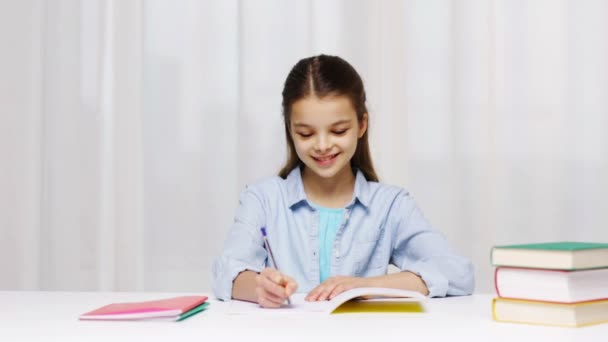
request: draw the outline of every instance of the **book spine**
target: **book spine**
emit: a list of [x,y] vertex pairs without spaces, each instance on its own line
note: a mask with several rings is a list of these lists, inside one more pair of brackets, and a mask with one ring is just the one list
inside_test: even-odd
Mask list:
[[498,273],[501,268],[502,267],[498,267],[495,269],[494,276],[494,285],[496,293],[499,297],[502,297],[500,293],[498,282]]

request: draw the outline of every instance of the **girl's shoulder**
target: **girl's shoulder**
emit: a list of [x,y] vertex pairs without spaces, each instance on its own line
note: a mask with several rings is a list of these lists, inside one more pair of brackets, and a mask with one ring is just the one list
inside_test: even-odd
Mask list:
[[287,181],[279,176],[268,176],[263,178],[258,179],[246,184],[243,192],[249,192],[254,194],[260,197],[273,197],[278,195],[287,191],[289,187]]
[[279,188],[285,186],[286,180],[280,177],[275,175],[276,176],[269,176],[257,179],[250,182],[245,185],[246,190],[258,191],[262,191],[262,192],[271,190]]
[[270,176],[252,182],[246,185],[245,189],[241,193],[241,198],[253,198],[264,205],[277,208],[280,207],[290,206],[303,200],[305,197],[304,191],[301,183],[294,182],[293,179],[284,179],[278,176]]
[[367,181],[369,193],[377,196],[400,197],[409,197],[410,193],[406,188],[396,185],[381,182],[377,182]]
[[370,182],[369,187],[370,190],[367,204],[371,207],[380,208],[383,210],[388,210],[387,213],[392,217],[398,218],[404,215],[409,215],[417,206],[416,201],[407,189],[401,186],[383,183]]
[[357,182],[355,190],[355,194],[362,204],[369,207],[378,207],[382,208],[389,207],[400,207],[405,203],[412,202],[409,191],[403,187],[391,184],[380,182],[368,181],[361,177],[357,177]]

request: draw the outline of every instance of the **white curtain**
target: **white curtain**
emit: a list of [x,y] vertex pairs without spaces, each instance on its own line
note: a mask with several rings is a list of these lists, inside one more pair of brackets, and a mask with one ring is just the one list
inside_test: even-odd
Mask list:
[[565,240],[608,241],[608,3],[601,0],[329,1],[68,0],[1,1],[0,7],[0,289],[70,290],[209,291],[211,261],[220,251],[243,185],[277,172],[286,155],[280,109],[282,84],[290,68],[301,58],[320,53],[341,55],[361,72],[368,92],[373,156],[382,181],[409,188],[430,221],[447,236],[458,252],[471,258],[476,266],[478,292],[492,292],[492,271],[488,251],[496,244]]

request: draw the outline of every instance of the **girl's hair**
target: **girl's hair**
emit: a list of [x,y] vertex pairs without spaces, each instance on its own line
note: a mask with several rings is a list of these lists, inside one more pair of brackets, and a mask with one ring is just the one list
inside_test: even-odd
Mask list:
[[[358,124],[363,119],[363,115],[367,112],[365,91],[361,77],[349,63],[337,56],[319,55],[300,60],[291,70],[287,76],[282,94],[282,106],[288,151],[287,161],[280,171],[279,176],[285,179],[294,168],[303,165],[296,152],[294,144],[290,131],[292,105],[299,100],[311,96],[322,98],[329,96],[344,96],[348,97],[356,112]],[[368,181],[379,181],[373,166],[368,142],[369,118],[368,113],[368,128],[362,137],[358,140],[356,150],[351,160],[351,167],[361,170]]]

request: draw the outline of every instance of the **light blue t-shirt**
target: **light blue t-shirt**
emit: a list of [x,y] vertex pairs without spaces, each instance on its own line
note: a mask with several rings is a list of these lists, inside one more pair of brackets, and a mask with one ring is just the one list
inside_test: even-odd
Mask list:
[[335,237],[344,217],[344,209],[338,208],[329,208],[323,207],[313,204],[313,205],[319,212],[319,239],[320,281],[321,283],[329,277],[331,273],[331,259]]
[[[368,277],[386,275],[389,263],[404,271],[410,271],[420,276],[427,285],[430,297],[471,294],[474,289],[474,271],[470,260],[454,253],[444,236],[430,225],[407,191],[399,187],[366,180],[362,172],[357,170],[353,198],[344,208],[344,214],[335,236],[329,264],[331,276],[345,276]],[[296,167],[285,179],[277,176],[268,178],[251,185],[241,193],[240,202],[222,252],[215,260],[212,269],[212,286],[215,296],[222,301],[231,299],[233,280],[244,270],[259,272],[270,265],[260,230],[264,226],[279,270],[295,279],[299,286],[297,291],[306,293],[320,284],[321,275],[319,250],[319,231],[320,213],[309,201],[304,190],[300,169]]]

